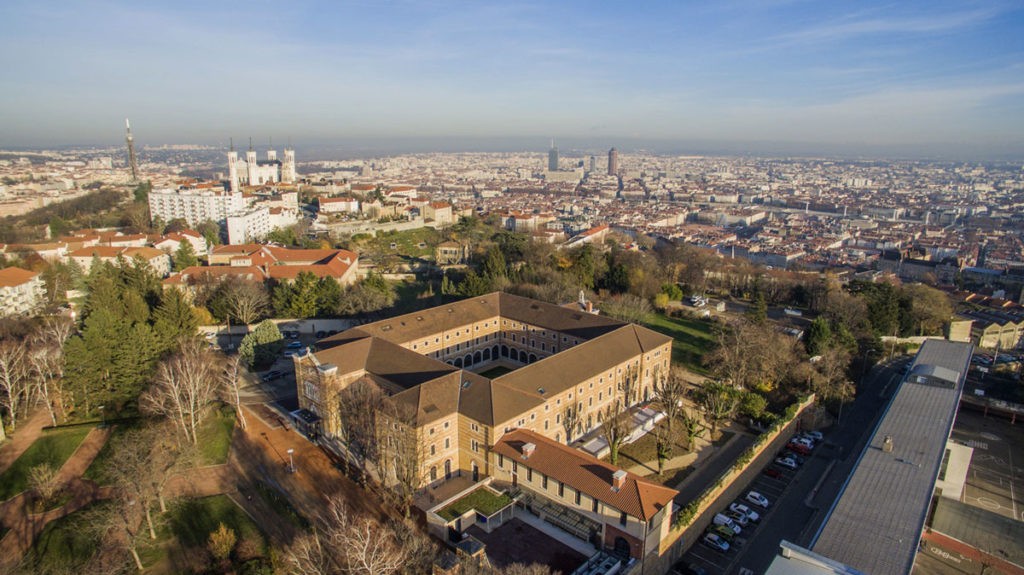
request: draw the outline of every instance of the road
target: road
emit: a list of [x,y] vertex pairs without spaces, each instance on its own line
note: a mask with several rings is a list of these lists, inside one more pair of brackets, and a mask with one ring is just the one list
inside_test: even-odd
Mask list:
[[736,540],[733,548],[723,554],[698,541],[683,558],[681,565],[695,563],[704,567],[710,575],[764,573],[777,554],[780,542],[785,539],[805,547],[809,545],[852,470],[863,447],[868,442],[887,403],[896,389],[903,367],[910,358],[899,358],[894,361],[876,366],[859,386],[857,399],[844,410],[842,422],[827,430],[822,443],[797,471],[783,470],[783,477],[776,479],[761,474],[751,485],[749,489],[760,492],[771,501],[771,506],[763,512],[759,524],[750,524]]

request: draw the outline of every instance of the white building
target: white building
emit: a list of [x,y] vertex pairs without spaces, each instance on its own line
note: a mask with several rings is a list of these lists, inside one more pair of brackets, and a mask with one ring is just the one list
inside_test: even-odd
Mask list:
[[0,269],[0,317],[15,314],[27,314],[36,308],[42,302],[45,291],[44,284],[39,273],[34,272],[14,267]]
[[319,212],[324,214],[339,213],[358,213],[360,204],[358,200],[354,198],[344,197],[338,197],[336,198],[321,198],[319,201]]
[[240,185],[258,186],[273,183],[283,183],[290,184],[296,182],[295,154],[293,149],[284,149],[284,162],[277,159],[277,150],[267,150],[267,160],[258,160],[256,152],[251,149],[246,153],[245,160],[240,160],[237,153],[232,149],[228,154],[228,162],[230,186],[231,191],[238,191]]
[[273,226],[271,220],[270,209],[264,206],[226,217],[228,243],[233,245],[244,244],[261,240],[277,226]]
[[185,220],[189,226],[193,227],[205,221],[223,222],[228,216],[244,210],[245,203],[241,192],[229,192],[203,183],[193,187],[184,187],[177,189],[161,189],[151,191],[149,195],[150,214],[153,219],[159,218],[166,222],[180,218]]

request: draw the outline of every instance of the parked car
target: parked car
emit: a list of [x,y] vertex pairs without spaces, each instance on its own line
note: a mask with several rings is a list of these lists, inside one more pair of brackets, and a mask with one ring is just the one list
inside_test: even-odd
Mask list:
[[778,479],[782,478],[783,475],[782,472],[776,469],[768,467],[763,470],[762,473],[767,476]]
[[775,459],[775,464],[791,469],[797,469],[797,465],[795,461],[787,457],[781,456]]
[[262,378],[263,381],[268,382],[282,377],[286,374],[279,370],[272,370],[263,375]]
[[793,451],[786,451],[782,456],[792,459],[797,465],[801,465],[805,463],[805,458],[799,454]]
[[292,349],[287,349],[283,352],[282,357],[290,358],[294,356],[297,352],[296,350]]
[[291,341],[287,346],[288,349],[299,349],[303,347],[303,345],[301,341]]
[[814,442],[809,439],[805,437],[796,437],[792,439],[791,438],[790,443],[795,443],[798,445],[802,445],[808,449],[814,449]]
[[713,524],[718,525],[723,525],[730,528],[737,534],[742,533],[742,528],[738,524],[725,514],[719,513],[715,515],[713,520]]
[[703,541],[712,548],[717,549],[724,552],[729,550],[729,543],[719,536],[713,533],[709,533],[704,536]]
[[697,564],[693,563],[682,567],[681,570],[676,571],[682,575],[708,575],[708,572],[704,568]]
[[725,526],[719,525],[713,525],[708,528],[707,533],[713,533],[718,535],[727,541],[731,542],[735,534],[731,529]]
[[323,338],[327,336],[327,332],[322,330],[316,332],[315,337],[319,339]]
[[804,445],[790,442],[792,443],[787,444],[786,448],[796,453],[803,455],[810,455],[811,451]]
[[739,503],[733,503],[729,506],[730,511],[736,512],[744,515],[751,521],[755,522],[759,521],[760,517],[759,514],[751,509],[746,505]]
[[764,508],[768,508],[770,504],[769,500],[765,497],[759,493],[755,491],[751,491],[747,493],[745,499],[754,505]]
[[742,513],[736,512],[730,510],[724,513],[730,518],[738,525],[742,527],[746,527],[750,521],[746,515]]
[[813,431],[804,431],[801,435],[809,438],[813,440],[819,442],[823,440],[823,433],[819,431],[815,430]]

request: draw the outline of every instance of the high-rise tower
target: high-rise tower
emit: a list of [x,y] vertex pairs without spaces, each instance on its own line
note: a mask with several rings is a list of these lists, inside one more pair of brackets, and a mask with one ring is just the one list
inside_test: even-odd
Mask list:
[[237,192],[239,188],[238,167],[238,155],[233,146],[233,138],[231,141],[230,150],[228,156],[228,162],[230,186],[230,192]]
[[558,170],[558,148],[554,145],[553,138],[551,144],[551,148],[548,155],[548,171],[554,172]]
[[617,149],[613,147],[609,150],[608,155],[608,175],[617,175],[619,170],[618,155]]
[[249,186],[254,186],[259,185],[257,171],[257,156],[255,151],[253,150],[251,137],[250,136],[249,146],[249,150],[246,155],[247,171],[247,182]]
[[296,155],[289,142],[289,146],[284,151],[284,161],[281,168],[281,180],[285,183],[295,183],[296,179],[295,156]]
[[128,150],[128,157],[131,174],[131,182],[137,182],[137,164],[134,146],[134,140],[130,128],[129,120],[126,117],[126,142]]

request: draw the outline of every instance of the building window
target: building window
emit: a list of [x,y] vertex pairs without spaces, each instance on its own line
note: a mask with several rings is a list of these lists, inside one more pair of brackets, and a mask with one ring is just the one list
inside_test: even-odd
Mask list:
[[431,456],[434,456],[436,453],[436,446],[432,444],[430,447],[430,452]]
[[512,462],[512,469],[513,473],[517,473],[518,471],[518,462],[514,460]]
[[548,476],[544,475],[542,475],[542,487],[545,491],[548,487]]
[[627,524],[627,514],[623,511],[620,516],[619,522],[621,526],[626,526]]
[[527,471],[527,480],[528,482],[532,482],[533,473],[532,468],[528,468]]
[[450,438],[445,438],[444,444],[446,450],[450,448]]
[[580,506],[581,502],[581,492],[578,490],[576,490],[575,495],[575,504]]
[[436,481],[437,479],[437,470],[436,466],[432,466],[430,469],[430,477],[431,481]]
[[599,508],[598,500],[596,498],[592,500],[592,510],[595,514],[596,513],[598,512]]
[[559,481],[558,492],[558,496],[560,497],[564,497],[564,483],[560,482]]
[[499,468],[503,468],[504,458],[503,454],[499,454],[498,459],[498,466]]
[[472,451],[477,452],[478,452],[479,448],[479,444],[477,440],[473,439],[472,441],[471,439],[471,447]]

